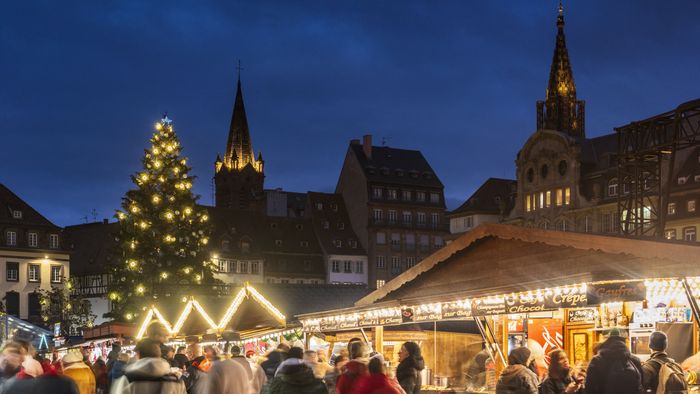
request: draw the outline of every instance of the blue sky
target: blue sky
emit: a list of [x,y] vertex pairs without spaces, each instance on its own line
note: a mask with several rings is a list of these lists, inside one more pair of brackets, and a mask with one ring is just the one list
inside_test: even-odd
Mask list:
[[[2,166],[0,180],[58,225],[77,224],[96,210],[98,219],[111,216],[130,184],[129,175],[137,170],[154,123],[167,110],[198,178],[194,189],[210,204],[214,158],[224,150],[235,90],[236,64],[241,58],[243,87],[254,148],[262,151],[266,162],[266,187],[298,191],[333,191],[349,140],[368,133],[394,147],[422,150],[444,184],[450,207],[455,207],[489,177],[514,177],[514,157],[535,127],[535,100],[543,99],[554,45],[557,2],[549,0],[453,1],[161,1],[30,1],[5,3],[0,19],[0,126]],[[611,133],[615,127],[668,110],[698,96],[700,55],[700,1],[580,0],[564,2],[567,40],[579,97],[586,100],[587,136]]]

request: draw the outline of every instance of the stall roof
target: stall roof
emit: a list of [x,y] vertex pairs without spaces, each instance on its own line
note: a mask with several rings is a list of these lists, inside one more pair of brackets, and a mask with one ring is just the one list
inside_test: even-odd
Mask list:
[[484,296],[496,293],[507,293],[602,280],[617,280],[700,275],[700,265],[694,262],[700,254],[700,246],[672,242],[545,230],[498,224],[484,224],[461,236],[383,286],[355,303],[355,307],[365,307],[376,304],[450,296]]

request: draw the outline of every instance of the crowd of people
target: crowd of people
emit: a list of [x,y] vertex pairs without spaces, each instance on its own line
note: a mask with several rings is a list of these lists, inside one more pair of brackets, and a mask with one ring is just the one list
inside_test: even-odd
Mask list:
[[546,375],[541,381],[537,368],[530,351],[527,347],[520,347],[512,350],[508,358],[508,365],[501,374],[496,386],[496,394],[630,394],[653,393],[688,393],[688,384],[682,367],[667,355],[668,337],[662,332],[655,332],[650,335],[649,347],[653,352],[648,360],[643,363],[635,356],[630,353],[625,340],[617,329],[613,329],[607,339],[594,349],[595,355],[588,365],[587,369],[572,368],[566,352],[560,349],[555,349],[549,353],[549,365]]

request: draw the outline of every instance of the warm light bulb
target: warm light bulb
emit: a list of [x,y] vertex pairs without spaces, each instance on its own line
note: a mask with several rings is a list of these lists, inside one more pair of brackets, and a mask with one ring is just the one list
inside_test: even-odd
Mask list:
[[160,152],[159,148],[155,147],[152,150],[153,153],[157,155],[157,154],[161,153]]
[[173,169],[173,173],[176,174],[178,174],[180,170],[179,167],[174,167]]
[[203,243],[201,244],[207,245],[208,243],[208,238],[202,238],[201,242]]
[[168,211],[164,215],[167,220],[172,220],[174,216],[172,212]]
[[113,292],[109,295],[110,300],[116,300],[118,297],[117,293]]
[[129,313],[128,312],[125,316],[126,319],[128,320],[132,320],[133,318],[133,314]]
[[138,213],[139,211],[139,207],[135,205],[132,205],[130,209],[132,213]]
[[166,279],[167,279],[168,275],[168,273],[164,272],[162,273],[161,274],[161,278]]
[[119,220],[124,220],[126,218],[126,214],[122,213],[124,212],[119,212],[117,215]]
[[148,174],[144,173],[140,175],[140,177],[143,182],[149,181],[148,180],[149,178]]
[[186,215],[190,215],[192,213],[192,209],[188,207],[184,209],[184,212]]
[[158,204],[160,201],[160,197],[158,195],[154,195],[152,198],[152,202],[156,204]]
[[162,123],[158,123],[157,122],[156,127],[157,130],[161,130],[162,128]]
[[185,274],[189,274],[191,272],[190,268],[185,268],[184,270]]
[[168,152],[172,152],[174,148],[172,145],[168,145],[166,148],[166,149]]
[[156,168],[160,168],[162,164],[160,160],[155,160],[153,163],[154,167]]
[[195,277],[196,280],[199,281],[201,280],[201,275],[197,274]]
[[136,288],[136,292],[140,294],[143,294],[145,292],[145,288],[141,285],[140,285]]
[[137,265],[137,261],[135,260],[129,260],[128,264],[130,268],[135,268]]
[[149,226],[148,225],[145,221],[141,221],[139,224],[139,225],[141,229],[145,229]]
[[162,176],[163,175],[159,176],[158,180],[162,183],[164,183],[166,179]]
[[207,221],[208,219],[208,214],[207,216],[206,214],[202,216],[201,220],[203,221]]

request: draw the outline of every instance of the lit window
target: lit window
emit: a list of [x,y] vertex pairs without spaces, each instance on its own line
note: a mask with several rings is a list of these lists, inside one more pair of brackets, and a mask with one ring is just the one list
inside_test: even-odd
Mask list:
[[377,232],[376,235],[376,243],[382,245],[386,243],[386,234],[383,232]]
[[14,219],[22,219],[22,211],[18,210],[13,210],[12,214]]
[[687,211],[690,212],[695,212],[696,201],[694,200],[690,200],[688,201],[687,202]]
[[544,194],[545,193],[541,192],[539,194],[539,207],[540,209],[544,208]]
[[684,239],[686,241],[696,241],[696,227],[692,226],[694,227],[687,227],[683,229]]
[[551,205],[551,191],[547,190],[545,196],[545,204],[548,209]]
[[62,281],[62,266],[51,266],[51,283],[61,283]]
[[529,195],[527,195],[525,201],[526,212],[530,212],[531,210],[531,196]]
[[609,197],[613,197],[618,195],[618,179],[616,178],[612,178],[608,183],[608,195]]
[[555,202],[556,206],[560,207],[563,203],[563,190],[561,189],[556,189]]
[[36,264],[29,264],[28,267],[28,281],[31,282],[40,282],[40,265]]
[[377,255],[379,256],[376,256],[376,267],[379,269],[384,269],[385,267],[385,256],[381,255]]
[[8,231],[6,234],[6,241],[7,245],[11,246],[15,246],[16,244],[16,232],[12,231]]
[[38,238],[37,233],[28,233],[28,246],[33,247],[37,247],[38,245]]
[[377,280],[376,283],[377,290],[378,289],[385,285],[385,280]]
[[225,260],[220,259],[218,262],[219,272],[224,273],[228,272],[228,262]]
[[672,215],[676,213],[676,204],[674,203],[669,203],[668,206],[668,211],[667,211],[669,215]]
[[397,190],[395,189],[388,189],[388,199],[391,200],[396,200],[397,198]]
[[571,201],[571,189],[568,187],[566,187],[564,193],[564,205],[570,205]]
[[669,240],[676,240],[676,230],[674,229],[670,229],[672,230],[666,230],[665,233],[665,238]]
[[59,246],[59,238],[57,234],[51,234],[49,237],[49,248],[53,249],[57,249]]

